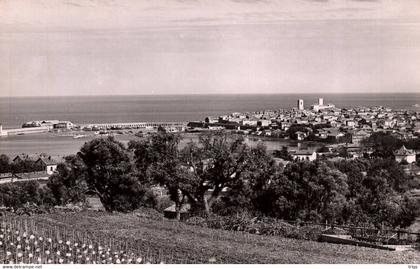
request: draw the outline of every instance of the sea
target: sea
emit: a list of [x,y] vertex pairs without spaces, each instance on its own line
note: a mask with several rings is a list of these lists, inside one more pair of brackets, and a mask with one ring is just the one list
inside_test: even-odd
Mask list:
[[[330,103],[334,104],[339,108],[346,108],[358,106],[383,106],[398,109],[420,111],[420,91],[416,93],[364,93],[328,94],[278,94],[210,95],[152,95],[120,96],[77,96],[55,97],[0,97],[0,122],[4,129],[18,128],[27,121],[44,120],[67,120],[77,124],[98,123],[135,122],[153,121],[158,122],[191,121],[203,120],[208,116],[218,116],[236,112],[247,112],[269,110],[289,109],[295,107],[298,99],[303,99],[306,108],[315,103],[321,96],[324,100],[324,104]],[[22,153],[38,153],[42,152],[57,155],[65,155],[77,152],[86,139],[74,139],[70,137],[58,137],[45,134],[41,135],[31,135],[0,137],[0,153],[11,155]],[[270,144],[270,148],[277,148],[276,144]],[[284,145],[279,142],[278,147]],[[131,139],[126,137],[122,140]]]
[[395,109],[403,109],[420,110],[415,104],[420,104],[420,90],[418,93],[342,94],[280,94],[250,95],[169,95],[119,96],[83,96],[55,97],[6,97],[0,98],[0,122],[4,128],[19,128],[24,122],[38,120],[68,120],[78,124],[89,123],[133,122],[154,121],[194,121],[203,120],[207,116],[218,116],[233,112],[260,111],[265,110],[288,109],[296,106],[297,99],[303,99],[306,107],[318,102],[318,97],[324,97],[324,103],[332,103],[341,108],[357,106],[386,106]]

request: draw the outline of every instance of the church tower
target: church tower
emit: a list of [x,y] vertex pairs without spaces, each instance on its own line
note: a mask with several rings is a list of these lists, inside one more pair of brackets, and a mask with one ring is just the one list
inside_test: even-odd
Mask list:
[[304,110],[304,103],[303,99],[298,99],[297,104],[298,110]]

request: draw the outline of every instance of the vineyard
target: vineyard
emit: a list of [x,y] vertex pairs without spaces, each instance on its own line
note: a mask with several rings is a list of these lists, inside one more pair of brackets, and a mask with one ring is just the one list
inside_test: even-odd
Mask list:
[[63,227],[41,223],[29,218],[3,217],[1,221],[0,236],[0,255],[2,263],[6,264],[11,263],[20,263],[29,264],[33,263],[52,264],[70,264],[74,263],[81,264],[108,264],[155,263],[162,262],[151,256],[145,255],[130,241],[123,241],[107,236],[100,236],[87,232],[81,232],[74,230],[67,230]]
[[78,213],[59,213],[28,216],[19,216],[13,215],[0,217],[0,263],[18,263],[67,264],[71,263],[84,264],[102,263],[115,264],[159,263],[178,264],[229,263],[227,264],[250,263],[420,263],[418,252],[395,252],[357,247],[291,239],[278,236],[270,236],[250,234],[245,232],[217,230],[161,219],[156,216],[139,216],[135,214],[129,214],[97,212],[82,212]]

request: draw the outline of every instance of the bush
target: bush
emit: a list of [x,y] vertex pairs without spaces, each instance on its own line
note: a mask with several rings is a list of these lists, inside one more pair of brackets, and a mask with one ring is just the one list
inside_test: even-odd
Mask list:
[[202,227],[208,227],[207,224],[207,220],[204,218],[196,216],[192,217],[186,220],[186,223],[190,225],[194,225]]
[[142,207],[141,207],[131,212],[138,217],[143,218],[155,220],[163,220],[164,218],[163,214],[152,208]]
[[0,200],[3,206],[12,207],[16,209],[22,207],[27,203],[36,204],[41,204],[42,202],[40,198],[39,187],[38,182],[31,181],[29,182],[22,182],[3,184],[0,187]]
[[42,207],[35,204],[26,203],[26,204],[19,208],[15,211],[15,214],[20,215],[28,215],[28,216],[36,214],[42,214],[47,213],[50,211],[46,208]]
[[206,227],[214,229],[221,229],[231,231],[241,231],[256,234],[274,236],[306,240],[311,240],[316,241],[323,232],[323,228],[319,226],[305,226],[299,227],[275,218],[263,217],[254,217],[247,213],[230,216],[224,216],[212,215],[207,218],[198,217],[196,216],[191,218],[186,221],[187,224],[200,226],[201,227]]

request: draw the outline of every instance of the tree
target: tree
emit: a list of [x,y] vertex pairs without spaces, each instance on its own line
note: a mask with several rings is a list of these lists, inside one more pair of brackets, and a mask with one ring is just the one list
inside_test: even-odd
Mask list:
[[337,152],[340,158],[341,157],[345,158],[349,158],[351,157],[351,153],[350,155],[346,147],[339,147],[337,150]]
[[178,150],[179,136],[161,133],[153,135],[147,140],[142,141],[130,142],[129,148],[134,150],[137,169],[146,173],[151,181],[166,187],[178,210],[184,202],[188,201],[196,211],[210,214],[212,206],[228,188],[239,188],[244,186],[244,181],[252,179],[251,171],[257,171],[256,159],[262,156],[258,154],[267,151],[260,149],[251,150],[244,142],[242,137],[223,134],[210,134],[200,135],[198,144],[190,141],[182,150]]
[[15,209],[23,206],[24,204],[29,203],[39,204],[41,203],[39,191],[39,183],[35,181],[30,181],[26,182],[9,183],[0,185],[0,200],[2,205],[7,207],[11,207]]
[[281,167],[275,164],[275,162],[267,152],[266,147],[262,144],[258,144],[257,146],[249,149],[246,160],[246,168],[242,173],[240,180],[238,180],[227,189],[226,194],[221,196],[221,203],[218,203],[219,208],[218,213],[225,214],[239,213],[245,210],[255,213],[261,213],[265,208],[270,208],[273,206],[266,203],[268,194],[266,191],[267,186],[272,182],[281,171]]
[[142,179],[152,184],[158,184],[165,187],[168,190],[171,200],[175,203],[176,217],[180,221],[180,211],[183,205],[186,201],[186,197],[184,190],[189,189],[188,184],[195,182],[192,174],[187,167],[182,165],[179,159],[179,152],[178,147],[180,140],[180,136],[179,135],[162,132],[157,133],[152,135],[147,139],[140,141],[129,141],[129,149],[134,152],[135,163],[138,171],[142,174],[147,176]]
[[25,173],[30,172],[41,171],[42,169],[42,167],[36,164],[36,162],[32,160],[26,159],[24,160],[22,160],[15,163],[11,163],[10,168],[11,172],[16,173]]
[[410,179],[407,175],[402,168],[395,160],[391,159],[372,159],[368,171],[368,175],[378,175],[386,179],[388,185],[394,190],[399,193],[402,193],[408,190],[408,187]]
[[7,155],[3,154],[1,154],[0,157],[0,173],[6,173],[11,171],[10,164],[10,159]]
[[317,150],[318,153],[328,153],[330,152],[330,148],[328,148],[328,147],[324,145],[319,148]]
[[87,174],[86,167],[82,160],[79,156],[75,155],[71,155],[66,157],[65,158],[65,162],[58,164],[57,168],[56,173],[50,176],[47,186],[54,198],[54,203],[58,205],[65,205],[69,203],[76,203],[85,201],[85,194],[88,190],[87,181]]
[[403,145],[402,141],[395,137],[391,135],[387,134],[383,132],[375,132],[366,140],[362,141],[362,144],[366,145],[368,144],[373,145],[374,149],[374,151],[373,156],[379,158],[393,158],[394,156],[394,151],[401,147]]
[[109,211],[130,211],[135,209],[142,205],[146,205],[147,201],[150,197],[150,193],[140,182],[136,176],[124,145],[116,140],[112,137],[106,138],[98,138],[85,143],[78,154],[86,167],[86,182],[89,190],[97,194],[106,210]]
[[210,214],[212,206],[221,195],[224,190],[238,185],[244,180],[244,176],[249,166],[250,151],[248,147],[241,136],[233,136],[221,133],[216,135],[210,134],[200,135],[198,144],[190,143],[180,152],[183,165],[188,168],[194,175],[190,177],[194,180],[185,185],[183,192],[188,198],[189,201],[196,210]]
[[[313,130],[307,125],[303,124],[292,124],[287,131],[288,136],[292,139],[297,139],[297,137],[296,133],[298,132],[302,132],[307,133],[309,128],[309,130]],[[313,131],[309,132],[312,133],[312,132]]]
[[293,156],[289,153],[288,148],[285,146],[283,146],[281,150],[276,150],[273,152],[273,156],[279,158],[283,158],[281,159],[291,161],[293,160]]
[[166,133],[166,130],[163,126],[159,125],[157,130],[159,134],[160,133]]
[[294,162],[287,165],[284,171],[284,175],[279,175],[272,185],[269,187],[268,191],[271,195],[273,200],[271,203],[276,206],[274,210],[278,212],[275,216],[294,220],[299,219],[309,221],[323,221],[338,222],[342,221],[342,212],[346,205],[346,201],[345,197],[348,191],[347,180],[346,175],[322,162],[317,161],[315,162]]

